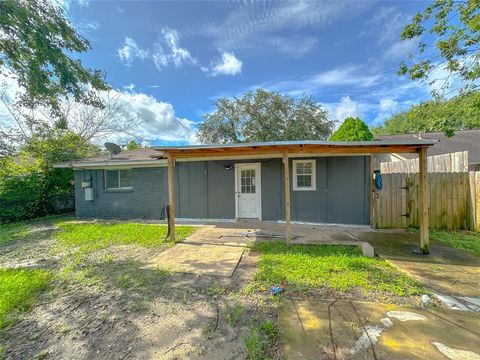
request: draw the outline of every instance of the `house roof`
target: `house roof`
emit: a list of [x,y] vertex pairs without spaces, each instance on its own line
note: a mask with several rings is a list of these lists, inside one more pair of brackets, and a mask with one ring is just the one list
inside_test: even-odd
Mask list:
[[67,167],[71,167],[82,168],[104,166],[119,166],[135,164],[136,165],[142,165],[146,166],[159,164],[158,156],[160,152],[149,148],[124,151],[112,157],[109,155],[102,155],[95,157],[85,158],[78,160],[56,164],[53,166],[58,168]]
[[287,152],[289,156],[322,155],[344,155],[348,154],[355,155],[365,155],[377,153],[404,153],[406,152],[417,153],[419,149],[431,146],[437,142],[433,140],[409,139],[407,140],[363,141],[346,142],[316,141],[287,141],[252,143],[241,143],[209,145],[167,146],[159,146],[153,148],[163,153],[159,157],[171,156],[176,159],[189,159],[214,158],[225,157],[236,158],[240,157],[244,158],[265,156],[272,157],[281,157]]
[[[428,150],[428,156],[463,151],[468,151],[469,161],[470,164],[476,164],[480,163],[480,129],[475,129],[473,130],[467,130],[457,131],[454,136],[449,138],[442,132],[433,132],[420,134],[421,139],[435,140],[439,141],[436,145]],[[374,137],[378,140],[384,141],[399,140],[406,141],[419,139],[419,134],[407,134],[405,135],[384,135]],[[405,154],[401,157],[408,158],[412,158],[416,155],[410,154]]]
[[344,147],[355,147],[362,146],[366,147],[373,146],[394,146],[398,145],[413,146],[433,146],[438,141],[427,139],[417,139],[401,139],[366,141],[316,141],[312,140],[306,141],[281,141],[267,142],[245,143],[213,144],[194,145],[176,146],[154,146],[150,149],[169,151],[167,150],[191,150],[210,149],[233,148],[267,147],[282,146],[303,146],[307,145],[318,146],[326,146],[335,147],[339,146]]
[[132,166],[160,166],[166,164],[167,154],[174,154],[175,158],[215,157],[224,156],[250,158],[248,157],[275,156],[287,150],[292,155],[313,154],[327,154],[331,153],[342,154],[366,154],[383,152],[387,153],[398,152],[415,152],[422,147],[429,147],[436,143],[436,140],[408,139],[403,140],[368,141],[350,142],[310,141],[289,141],[254,143],[243,143],[208,145],[168,146],[161,146],[122,152],[112,157],[106,155],[58,164],[54,167],[94,168],[99,167]]

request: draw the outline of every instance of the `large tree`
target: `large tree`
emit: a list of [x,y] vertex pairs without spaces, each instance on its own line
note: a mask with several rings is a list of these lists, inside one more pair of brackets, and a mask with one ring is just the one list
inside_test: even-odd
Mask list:
[[1,0],[0,5],[0,75],[15,78],[21,90],[17,93],[17,99],[21,105],[32,109],[38,106],[48,107],[52,116],[61,116],[60,108],[61,100],[69,95],[77,102],[97,107],[102,107],[102,99],[97,95],[99,91],[108,90],[109,86],[104,81],[105,75],[103,71],[85,68],[75,54],[90,50],[90,43],[77,32],[66,17],[61,7],[48,0]]
[[442,131],[451,136],[457,130],[471,129],[480,128],[480,92],[468,92],[454,97],[448,100],[440,99],[430,100],[413,106],[407,110],[398,113],[386,120],[383,125],[377,127],[372,130],[375,135],[385,134],[414,134],[422,132]]
[[[419,13],[413,18],[412,22],[405,27],[401,35],[401,39],[407,41],[419,41],[416,53],[410,55],[408,60],[402,63],[399,70],[400,74],[407,75],[413,80],[424,80],[435,81],[434,95],[444,95],[446,90],[450,88],[449,84],[450,76],[455,75],[463,80],[463,89],[474,89],[478,87],[480,75],[480,0],[472,0],[456,1],[452,0],[436,0],[423,11]],[[439,73],[444,75],[439,77],[434,73],[435,69]]]
[[116,134],[132,135],[133,130],[138,121],[136,117],[127,111],[126,104],[119,95],[103,94],[102,98],[103,106],[99,107],[88,105],[65,99],[59,103],[58,109],[59,117],[50,117],[49,107],[38,107],[33,110],[22,106],[9,97],[6,90],[0,88],[0,103],[8,113],[9,121],[0,124],[0,137],[1,141],[0,150],[13,152],[25,148],[33,141],[37,142],[43,139],[52,140],[51,135],[69,132],[74,134],[86,144],[92,142],[97,142],[111,135]]
[[256,142],[295,140],[324,140],[330,135],[333,128],[333,122],[328,119],[327,112],[311,97],[305,96],[299,99],[275,92],[270,92],[263,89],[258,89],[254,92],[248,92],[241,97],[221,98],[215,101],[215,111],[204,115],[204,120],[198,127],[198,137],[201,143],[223,143]]
[[329,140],[332,141],[369,141],[373,140],[373,135],[370,131],[368,127],[362,120],[358,118],[348,117],[344,121],[340,127],[333,133]]

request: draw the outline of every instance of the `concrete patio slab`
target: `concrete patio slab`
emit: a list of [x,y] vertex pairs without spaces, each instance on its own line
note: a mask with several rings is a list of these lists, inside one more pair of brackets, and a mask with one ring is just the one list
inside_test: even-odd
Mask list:
[[441,360],[450,359],[480,360],[480,315],[441,309],[435,310],[402,307],[393,305],[344,301],[321,301],[285,300],[280,315],[280,327],[283,331],[285,358],[290,359],[384,359],[392,360],[417,359]]
[[165,251],[153,260],[151,264],[156,267],[172,271],[206,275],[226,276],[227,277],[231,276],[235,270],[241,258],[244,248],[240,246],[236,246],[194,243],[180,243],[175,246]]

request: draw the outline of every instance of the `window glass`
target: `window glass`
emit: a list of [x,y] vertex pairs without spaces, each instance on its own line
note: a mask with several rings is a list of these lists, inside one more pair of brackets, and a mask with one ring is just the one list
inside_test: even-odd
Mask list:
[[121,188],[132,187],[132,171],[131,169],[128,169],[124,170],[119,170],[120,184],[120,186]]
[[117,188],[119,187],[118,170],[107,170],[105,173],[105,178],[106,186],[104,186],[108,189]]
[[315,190],[315,160],[298,160],[294,162],[294,190]]
[[241,193],[247,194],[248,193],[255,193],[255,170],[253,169],[250,169],[246,170],[241,170]]

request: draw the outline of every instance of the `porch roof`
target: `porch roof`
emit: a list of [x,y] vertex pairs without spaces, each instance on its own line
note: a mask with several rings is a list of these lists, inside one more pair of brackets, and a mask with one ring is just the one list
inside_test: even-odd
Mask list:
[[176,158],[195,157],[203,157],[233,155],[244,155],[281,154],[285,153],[296,154],[364,154],[387,153],[418,153],[421,148],[427,148],[434,145],[437,141],[424,139],[412,139],[408,140],[393,140],[340,142],[322,141],[290,141],[247,143],[220,144],[206,145],[170,146],[155,146],[151,148],[156,150],[160,153],[155,157],[162,158],[168,154]]

